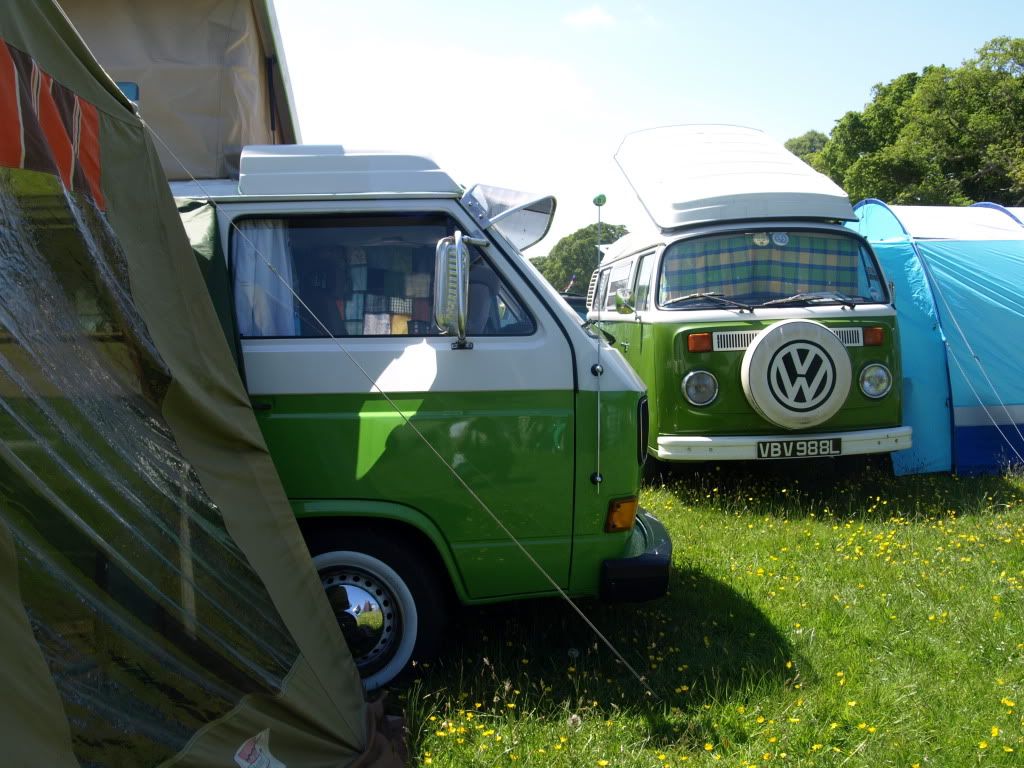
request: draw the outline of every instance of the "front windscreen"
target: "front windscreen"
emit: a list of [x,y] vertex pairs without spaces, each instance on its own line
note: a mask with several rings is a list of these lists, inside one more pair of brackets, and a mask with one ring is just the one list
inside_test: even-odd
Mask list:
[[774,229],[762,229],[754,231],[724,233],[676,241],[665,249],[658,291],[658,306],[669,309],[695,309],[722,305],[724,298],[752,307],[776,305],[876,303],[888,300],[881,273],[869,248],[859,239],[839,233]]

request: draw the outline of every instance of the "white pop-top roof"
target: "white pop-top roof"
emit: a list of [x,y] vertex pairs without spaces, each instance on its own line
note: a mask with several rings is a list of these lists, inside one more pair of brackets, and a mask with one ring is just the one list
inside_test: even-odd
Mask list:
[[238,191],[241,195],[277,196],[288,195],[387,195],[392,194],[438,196],[461,196],[463,189],[430,159],[422,156],[373,152],[350,152],[340,146],[320,145],[252,145],[242,149],[239,172]]
[[1000,209],[977,206],[958,207],[954,206],[915,206],[893,205],[888,207],[907,233],[915,239],[948,239],[968,241],[987,240],[1024,240],[1024,227]]
[[627,135],[614,156],[654,223],[663,230],[684,226],[731,220],[788,218],[795,219],[855,220],[855,216],[845,192],[827,177],[817,172],[760,130],[728,125],[681,125],[646,130]]

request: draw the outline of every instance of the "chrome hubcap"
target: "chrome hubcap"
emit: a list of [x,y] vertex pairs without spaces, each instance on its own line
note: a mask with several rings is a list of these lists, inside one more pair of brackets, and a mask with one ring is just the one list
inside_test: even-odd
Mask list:
[[400,638],[401,620],[397,602],[392,592],[383,582],[366,572],[355,569],[336,568],[321,572],[321,580],[330,604],[357,666],[364,673],[386,662],[394,652]]

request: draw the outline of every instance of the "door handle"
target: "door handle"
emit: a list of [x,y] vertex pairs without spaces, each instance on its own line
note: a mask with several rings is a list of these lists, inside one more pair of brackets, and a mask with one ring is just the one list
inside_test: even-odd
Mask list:
[[623,351],[628,351],[630,344],[630,342],[625,340],[620,342],[620,345]]

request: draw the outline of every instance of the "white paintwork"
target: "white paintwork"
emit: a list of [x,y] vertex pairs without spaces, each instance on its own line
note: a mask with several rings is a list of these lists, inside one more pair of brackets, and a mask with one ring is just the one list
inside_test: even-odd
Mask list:
[[892,205],[889,208],[909,235],[916,239],[946,239],[970,241],[987,240],[1024,240],[1024,228],[1004,213],[996,209],[977,206],[958,207],[954,206],[918,206]]
[[251,145],[242,149],[240,163],[239,192],[244,195],[434,194],[439,193],[462,194],[462,189],[429,158],[412,155],[347,151],[342,146],[312,145]]
[[662,230],[716,221],[749,219],[788,218],[835,220],[856,220],[846,193],[827,177],[817,172],[760,130],[730,125],[680,125],[646,130],[627,135],[614,156],[652,220]]
[[249,391],[252,395],[377,393],[379,388],[389,394],[449,392],[565,390],[573,387],[571,363],[564,339],[541,330],[529,337],[470,337],[474,349],[452,350],[452,338],[385,337],[345,339],[250,339],[242,342]]
[[239,196],[238,181],[234,179],[207,179],[205,180],[183,181],[173,181],[169,183],[174,198],[190,198],[208,200],[217,200]]
[[1003,427],[1013,427],[1013,425],[1024,425],[1024,405],[1018,404],[1001,405],[997,404],[989,404],[980,406],[960,406],[953,409],[955,427],[985,426],[990,428],[994,424]]
[[670,461],[753,460],[757,458],[757,442],[775,440],[840,438],[842,442],[842,456],[887,452],[912,448],[912,428],[907,426],[880,429],[795,435],[791,433],[775,435],[739,436],[659,436],[657,440],[657,458]]

